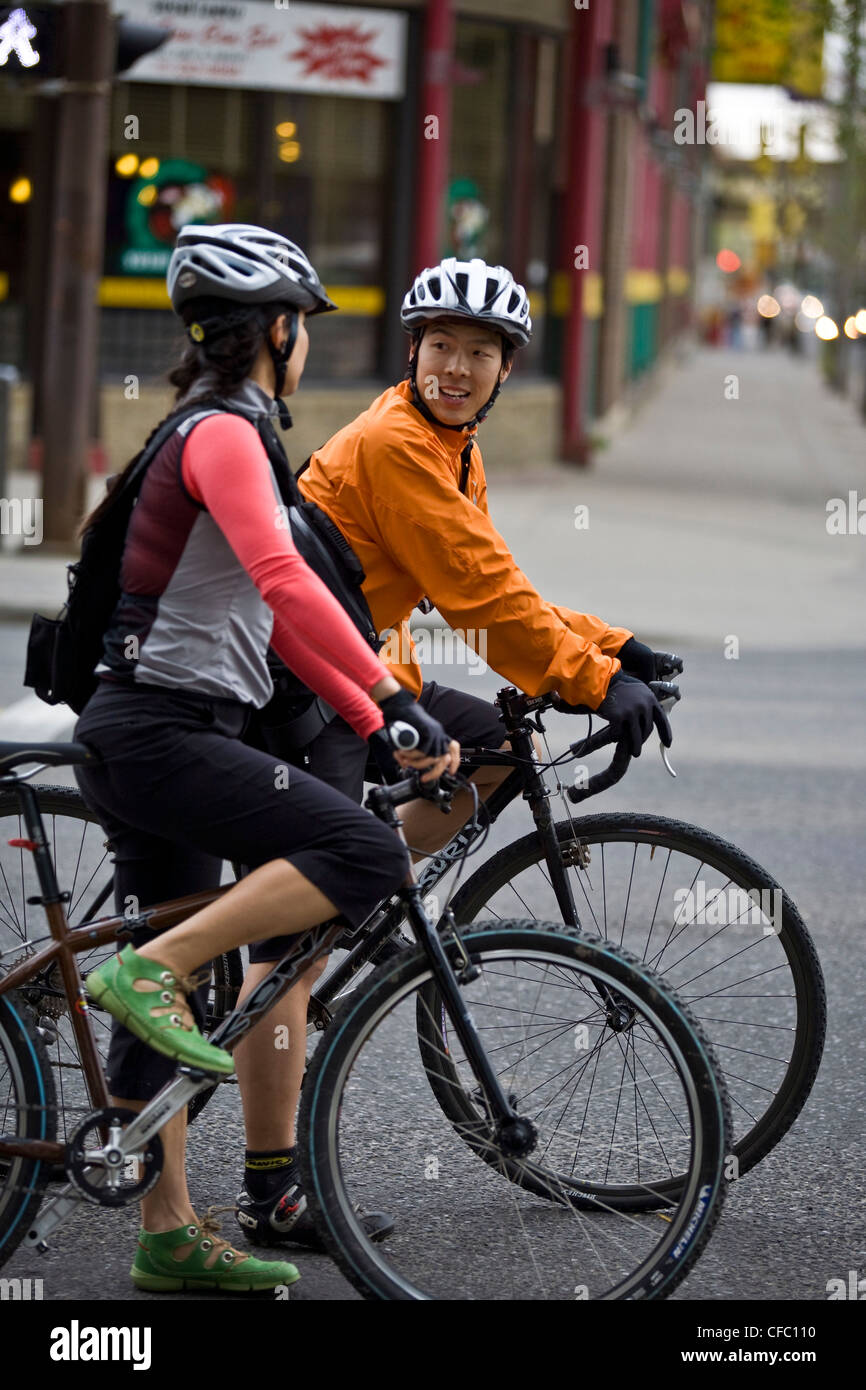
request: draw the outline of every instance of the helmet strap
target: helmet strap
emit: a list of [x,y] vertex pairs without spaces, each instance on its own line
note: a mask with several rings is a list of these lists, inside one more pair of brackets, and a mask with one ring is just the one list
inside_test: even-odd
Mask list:
[[502,382],[498,382],[487,401],[471,419],[458,425],[452,425],[438,420],[420,394],[417,383],[417,362],[420,337],[416,343],[416,350],[410,361],[408,378],[412,392],[413,404],[427,421],[438,427],[460,432],[477,426],[484,420],[492,407],[500,391]]
[[[265,340],[274,366],[275,396],[278,402],[282,402],[282,393],[285,382],[288,362],[292,354],[297,339],[298,329],[298,316],[296,311],[288,309],[287,314],[289,321],[289,334],[286,342],[280,349],[274,345],[270,333],[270,325],[266,327],[266,336]],[[283,420],[283,412],[280,412],[281,423]],[[284,407],[286,416],[289,411]],[[283,428],[289,427],[283,424]]]

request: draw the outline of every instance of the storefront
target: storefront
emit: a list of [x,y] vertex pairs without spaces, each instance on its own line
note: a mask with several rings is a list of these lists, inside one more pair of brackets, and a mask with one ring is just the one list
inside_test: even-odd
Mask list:
[[[283,0],[123,0],[118,6],[130,20],[174,27],[173,38],[138,63],[112,93],[104,276],[101,285],[100,370],[104,382],[134,374],[146,382],[162,375],[178,344],[177,323],[166,310],[164,271],[176,231],[185,221],[261,221],[302,243],[341,309],[314,335],[307,376],[326,382],[392,377],[404,347],[392,324],[412,271],[411,239],[423,15],[417,5],[371,7]],[[529,284],[540,329],[548,274],[557,45],[549,26],[516,24],[508,6],[479,4],[491,17],[457,16],[453,72],[449,178],[441,251],[505,261]],[[33,88],[0,79],[3,196],[0,217],[0,358],[27,368],[23,310],[28,297],[28,149],[34,118]],[[539,332],[521,370],[540,370],[543,333]],[[560,13],[562,4],[548,4],[543,10]],[[20,202],[8,196],[17,182]]]

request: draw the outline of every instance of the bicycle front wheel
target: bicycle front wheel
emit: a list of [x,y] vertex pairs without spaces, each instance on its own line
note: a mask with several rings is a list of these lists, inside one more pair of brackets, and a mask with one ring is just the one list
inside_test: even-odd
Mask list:
[[[538,1137],[533,1152],[519,1160],[506,1153],[482,1100],[471,1117],[450,1122],[430,1098],[431,1072],[441,1086],[439,1018],[418,1050],[415,1021],[431,989],[432,969],[422,951],[382,967],[363,990],[347,999],[320,1043],[309,1068],[300,1111],[305,1191],[329,1251],[350,1281],[369,1299],[631,1299],[667,1297],[692,1267],[717,1220],[725,1191],[724,1160],[730,1137],[727,1104],[708,1045],[683,1009],[646,968],[633,965],[623,953],[552,924],[514,921],[473,925],[461,937],[479,976],[461,987],[481,1038],[516,1112],[530,1119]],[[679,1197],[666,1212],[624,1213],[606,1195],[617,1191],[654,1196],[656,1187],[674,1173],[685,1175]],[[375,1206],[394,1213],[397,1231],[383,1246],[369,1241],[357,1210]],[[478,1087],[458,1043],[449,1043],[448,1065],[460,1090]],[[605,1026],[598,998],[614,994],[621,1013],[617,1032]],[[565,1164],[570,1175],[567,1185],[552,1175]],[[460,962],[454,944],[447,948],[456,969]]]
[[[761,1160],[790,1129],[810,1094],[821,1060],[826,1026],[826,1003],[822,972],[809,932],[789,895],[757,862],[714,833],[650,813],[615,813],[582,817],[555,826],[582,932],[623,946],[652,968],[687,1006],[713,1044],[732,1105],[734,1133],[730,1178],[740,1177]],[[458,924],[525,913],[556,921],[559,909],[538,834],[529,834],[506,847],[481,866],[454,899],[453,908]],[[465,1109],[466,1100],[452,1088],[439,1092],[447,1106]]]

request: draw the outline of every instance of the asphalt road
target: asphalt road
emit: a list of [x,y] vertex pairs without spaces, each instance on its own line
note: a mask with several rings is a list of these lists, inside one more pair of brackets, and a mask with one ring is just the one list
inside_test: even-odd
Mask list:
[[[775,875],[795,900],[813,935],[825,972],[829,1004],[828,1040],[823,1065],[809,1103],[791,1132],[759,1167],[731,1186],[721,1224],[677,1299],[825,1300],[828,1280],[866,1273],[866,1191],[861,1177],[866,1127],[863,1109],[864,1044],[861,1001],[866,985],[865,914],[860,893],[866,825],[862,788],[866,757],[862,712],[866,657],[853,651],[749,653],[735,662],[704,650],[684,651],[683,701],[674,715],[676,782],[667,776],[656,751],[648,748],[623,782],[591,809],[645,809],[708,827],[745,849]],[[145,1299],[126,1280],[137,1228],[132,1210],[104,1214],[88,1209],[66,1224],[43,1260],[18,1252],[4,1269],[4,1276],[43,1277],[46,1299]],[[191,1185],[198,1207],[231,1203],[238,1188],[243,1142],[237,1090],[224,1086],[191,1131],[189,1154]],[[346,1299],[356,1295],[325,1256],[298,1255],[303,1280],[292,1289],[291,1300]],[[0,627],[0,704],[17,698],[25,629],[11,625]],[[486,1214],[448,1186],[442,1188],[443,1219],[481,1240]],[[465,667],[430,668],[430,676],[490,698],[500,683],[494,675],[472,675]],[[525,807],[518,803],[507,811],[492,832],[489,853],[530,828]],[[551,746],[557,751],[579,732],[575,721],[558,717],[551,722]],[[387,1111],[387,1089],[401,1073],[402,1059],[394,1057],[394,1077],[382,1076],[382,1121]],[[377,1200],[400,1209],[403,1194],[382,1187]],[[387,1153],[388,1133],[378,1138]]]

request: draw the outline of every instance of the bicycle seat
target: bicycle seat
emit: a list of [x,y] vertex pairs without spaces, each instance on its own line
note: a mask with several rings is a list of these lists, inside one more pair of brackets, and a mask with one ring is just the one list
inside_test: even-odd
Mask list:
[[92,752],[84,744],[72,742],[0,742],[0,770],[10,770],[19,764],[36,762],[54,766],[66,764],[78,764],[95,760]]

